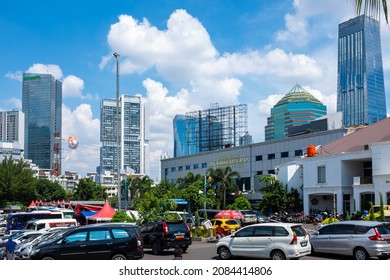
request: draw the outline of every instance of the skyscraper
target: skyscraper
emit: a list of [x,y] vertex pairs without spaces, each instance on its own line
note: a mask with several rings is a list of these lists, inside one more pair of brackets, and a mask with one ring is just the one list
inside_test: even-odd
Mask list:
[[0,142],[6,142],[13,143],[18,142],[21,149],[24,150],[24,128],[25,116],[22,111],[12,110],[14,111],[0,111]]
[[[128,171],[126,173],[144,174],[149,175],[149,116],[147,109],[140,96],[134,96],[122,95],[119,99],[119,106],[120,144],[120,170]],[[102,145],[100,155],[100,162],[101,172],[110,171],[117,172],[118,168],[117,139],[117,127],[118,129],[116,99],[104,99],[101,104],[101,125],[100,138]]]
[[62,103],[62,82],[55,79],[51,74],[45,74],[23,73],[22,104],[22,110],[25,115],[25,158],[29,159],[41,169],[51,169],[54,175],[61,175],[61,157]]
[[326,114],[326,106],[323,104],[306,90],[297,84],[297,85],[292,88],[289,93],[284,96],[271,110],[271,116],[267,118],[267,124],[265,127],[265,141],[282,139],[287,137],[289,127],[302,125],[310,123],[313,120]]
[[347,127],[374,123],[386,117],[386,104],[382,61],[380,31],[379,21],[364,15],[362,15],[339,24],[338,55],[338,74],[337,111],[341,111],[343,115],[343,125]]
[[178,114],[180,115],[176,115],[173,121],[174,146],[174,157],[178,157],[183,156],[199,153],[199,148],[193,143],[187,139],[187,127],[191,127],[198,120],[189,116]]

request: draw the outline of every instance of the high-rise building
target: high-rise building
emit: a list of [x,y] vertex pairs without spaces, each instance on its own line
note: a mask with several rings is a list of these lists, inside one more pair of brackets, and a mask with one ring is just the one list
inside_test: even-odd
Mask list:
[[247,105],[243,104],[225,107],[221,107],[215,102],[210,109],[186,113],[186,144],[191,148],[190,152],[195,151],[194,153],[210,151],[233,147],[239,146],[239,139],[247,130]]
[[22,110],[25,115],[25,158],[29,159],[41,169],[51,170],[55,176],[61,175],[61,160],[62,100],[62,82],[56,79],[51,74],[25,73],[23,75],[22,102]]
[[297,84],[292,88],[290,92],[283,97],[271,110],[271,116],[267,118],[267,124],[265,127],[265,141],[276,140],[286,138],[288,135],[288,131],[289,127],[304,125],[309,123],[315,119],[325,115],[327,110],[325,105],[303,88]]
[[120,154],[118,158],[117,130],[118,129],[117,112],[117,103],[116,99],[106,99],[102,100],[100,109],[101,117],[101,123],[100,140],[102,143],[100,154],[100,169],[102,173],[107,171],[118,172],[118,159],[120,160],[120,170],[129,173],[149,175],[149,115],[147,111],[147,107],[139,96],[133,96],[123,95],[119,97],[119,144]]
[[174,157],[178,157],[183,156],[199,153],[199,147],[192,142],[187,139],[187,128],[192,127],[197,120],[194,118],[184,115],[177,114],[173,121],[174,146]]
[[0,141],[3,142],[15,143],[15,142],[19,143],[20,149],[24,150],[24,128],[25,116],[23,112],[16,110],[10,111],[0,111]]
[[337,100],[337,111],[343,112],[343,126],[348,127],[374,123],[386,117],[386,104],[383,71],[379,21],[364,15],[362,15],[339,24],[338,49],[338,77]]

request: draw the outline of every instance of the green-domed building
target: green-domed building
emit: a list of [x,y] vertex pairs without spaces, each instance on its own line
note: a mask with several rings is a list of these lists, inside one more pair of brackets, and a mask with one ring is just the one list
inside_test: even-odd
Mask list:
[[312,121],[324,115],[327,113],[327,109],[325,105],[298,84],[292,88],[290,92],[283,97],[271,110],[271,116],[267,118],[267,124],[265,127],[265,141],[281,139],[286,138],[288,133],[288,127],[297,126],[308,124]]

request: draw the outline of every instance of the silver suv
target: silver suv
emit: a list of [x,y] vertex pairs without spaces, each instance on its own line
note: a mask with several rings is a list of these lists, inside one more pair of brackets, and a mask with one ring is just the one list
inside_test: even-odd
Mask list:
[[260,258],[277,260],[294,259],[298,259],[311,253],[311,246],[309,240],[309,236],[306,230],[300,224],[284,223],[263,223],[261,224],[255,224],[246,226],[233,234],[219,239],[216,245],[216,250],[221,259],[228,259],[233,256]]
[[375,221],[346,221],[329,224],[323,227],[316,232],[311,233],[310,240],[312,247],[312,253],[326,253],[352,256],[357,260],[364,260],[370,257],[376,257],[380,259],[388,259],[390,256],[390,223],[386,223]]

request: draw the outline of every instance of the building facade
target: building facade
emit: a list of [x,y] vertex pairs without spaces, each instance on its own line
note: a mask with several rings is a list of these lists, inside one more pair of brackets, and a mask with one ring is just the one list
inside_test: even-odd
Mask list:
[[326,106],[298,84],[292,88],[290,92],[283,97],[271,110],[271,116],[267,118],[267,124],[265,127],[265,141],[268,141],[282,139],[288,137],[288,129],[294,127],[299,127],[303,125],[308,124],[315,119],[320,117],[326,114]]
[[283,184],[292,187],[303,186],[301,193],[303,202],[303,209],[306,216],[314,211],[319,212],[323,211],[341,214],[351,214],[357,211],[362,212],[370,209],[370,203],[380,205],[380,192],[382,195],[384,204],[390,204],[390,163],[388,159],[390,155],[390,132],[388,128],[390,124],[390,117],[369,126],[355,131],[337,140],[322,146],[317,147],[317,152],[315,156],[301,158],[295,161],[278,166],[279,171],[278,178]]
[[57,176],[61,174],[61,135],[62,127],[62,82],[56,79],[50,74],[23,73],[22,104],[22,110],[25,115],[25,141],[24,145],[25,153],[25,158],[30,159],[40,168],[52,170],[53,174]]
[[334,141],[342,137],[347,133],[347,129],[337,129],[329,131],[325,131],[308,134],[277,140],[229,148],[176,158],[161,158],[161,176],[162,180],[167,180],[171,182],[176,182],[178,178],[183,178],[189,173],[205,175],[209,168],[224,168],[228,166],[239,173],[241,178],[238,183],[238,186],[241,191],[249,192],[247,199],[255,199],[254,193],[261,187],[259,180],[262,175],[277,174],[276,166],[282,163],[291,161],[302,156],[306,153],[306,148],[310,145],[320,145]]
[[355,18],[339,24],[338,55],[337,110],[343,113],[343,123],[345,127],[371,124],[383,119],[387,116],[384,82],[379,22],[372,18],[362,15]]
[[[104,99],[101,103],[101,127],[100,138],[102,145],[100,155],[100,169],[102,173],[108,171],[118,173],[118,158],[119,160],[120,172],[124,171],[128,173],[141,174],[149,174],[149,115],[145,104],[140,96],[134,96],[122,95],[119,99],[119,146],[117,140],[118,123],[117,118],[117,104],[116,99]],[[120,155],[118,155],[118,146]]]
[[190,144],[190,141],[187,140],[187,126],[188,122],[195,121],[194,119],[190,119],[185,115],[176,115],[173,121],[174,151],[174,157],[177,157],[189,155],[198,153],[199,151],[198,147],[193,143]]
[[19,149],[24,150],[24,128],[25,116],[22,111],[12,110],[14,111],[0,111],[0,141],[3,142],[14,143],[18,143]]

